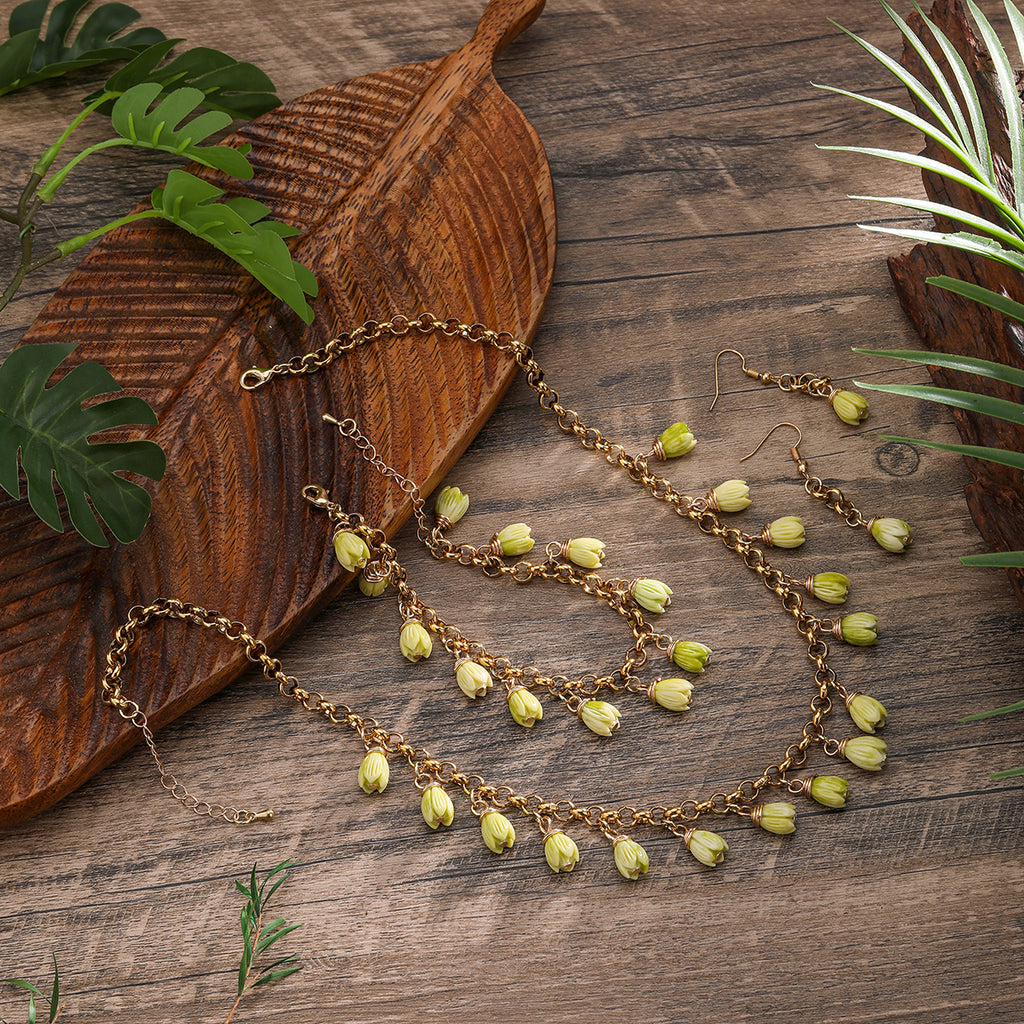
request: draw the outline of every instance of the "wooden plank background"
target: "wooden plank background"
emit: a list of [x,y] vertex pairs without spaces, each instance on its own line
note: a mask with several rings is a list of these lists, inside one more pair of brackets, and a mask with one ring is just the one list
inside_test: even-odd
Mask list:
[[[903,102],[883,72],[826,20],[830,14],[892,53],[898,40],[875,4],[550,0],[547,12],[498,62],[498,78],[539,131],[554,172],[561,227],[557,279],[535,348],[562,400],[634,451],[676,418],[690,421],[701,446],[667,474],[692,493],[738,474],[750,480],[756,505],[735,520],[748,531],[785,512],[806,517],[807,546],[777,560],[798,574],[836,567],[855,579],[850,608],[877,612],[885,630],[877,649],[834,651],[840,679],[888,704],[890,763],[877,776],[838,766],[853,782],[850,807],[839,815],[803,803],[795,836],[772,838],[731,817],[720,823],[731,853],[715,872],[700,867],[671,835],[642,834],[652,871],[636,885],[620,881],[601,837],[577,833],[583,860],[571,876],[552,876],[526,823],[512,852],[491,856],[464,804],[447,834],[428,834],[409,778],[397,765],[387,794],[367,799],[354,785],[361,752],[352,736],[309,719],[252,673],[158,735],[164,757],[203,796],[281,809],[275,822],[242,830],[189,816],[161,792],[145,750],[137,749],[52,810],[0,835],[0,973],[45,983],[52,953],[60,963],[69,1021],[223,1021],[232,1002],[239,946],[235,878],[293,857],[297,872],[276,900],[279,913],[304,926],[280,944],[307,962],[303,973],[248,996],[234,1020],[324,1022],[639,1020],[989,1022],[1021,1022],[1021,861],[1024,827],[1018,781],[990,782],[986,773],[1024,761],[1019,716],[957,725],[958,716],[1021,699],[1024,650],[1020,613],[1002,573],[959,568],[956,555],[984,550],[963,505],[964,470],[952,456],[880,441],[886,431],[950,441],[955,433],[944,410],[877,395],[864,428],[844,428],[822,403],[758,387],[724,359],[724,398],[710,414],[714,352],[731,345],[767,368],[921,382],[925,372],[855,355],[849,346],[917,347],[891,288],[883,258],[900,244],[857,230],[858,219],[899,217],[846,200],[846,194],[920,192],[913,171],[815,149],[829,142],[912,148],[917,140],[877,112],[810,88],[813,79]],[[584,533],[604,538],[615,575],[660,575],[676,589],[665,629],[706,641],[716,652],[689,715],[676,719],[624,699],[622,733],[598,740],[553,707],[534,731],[516,729],[496,697],[466,707],[441,656],[411,667],[397,653],[395,607],[347,593],[279,652],[289,671],[473,772],[553,797],[643,805],[703,796],[757,773],[799,735],[811,686],[799,636],[759,584],[727,552],[569,444],[519,380],[449,478],[473,495],[474,507],[455,535],[481,541],[506,522],[525,519],[543,541]],[[325,83],[446,53],[469,36],[482,7],[476,0],[221,1],[136,0],[148,24],[259,62],[288,98]],[[560,588],[507,586],[429,559],[407,527],[398,544],[421,597],[497,651],[556,670],[615,665],[628,642],[618,618]],[[843,487],[864,512],[899,514],[917,525],[917,543],[905,558],[889,557],[805,498],[789,470],[787,435],[738,466],[768,426],[787,418],[801,424],[812,470]],[[169,163],[119,152],[84,166],[45,220],[62,238],[114,217],[152,189]],[[86,89],[79,83],[17,93],[0,106],[5,201]],[[60,264],[33,278],[0,320],[5,355],[69,268]],[[0,1015],[19,1021],[25,1000],[4,987]]]

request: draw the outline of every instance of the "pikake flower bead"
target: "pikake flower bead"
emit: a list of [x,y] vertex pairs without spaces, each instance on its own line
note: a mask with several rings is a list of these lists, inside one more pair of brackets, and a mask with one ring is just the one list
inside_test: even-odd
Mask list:
[[368,579],[363,571],[357,578],[357,583],[360,590],[363,594],[369,597],[379,597],[385,592],[388,586],[388,582],[386,577],[382,579]]
[[618,730],[620,721],[620,712],[616,706],[608,702],[597,700],[589,700],[582,705],[579,716],[584,725],[591,731],[602,736],[610,736],[613,732]]
[[449,795],[439,783],[433,783],[424,790],[421,799],[421,813],[425,822],[430,828],[436,830],[440,824],[451,826],[454,816],[454,805]]
[[400,650],[404,657],[411,662],[417,662],[429,657],[432,651],[432,642],[428,631],[422,624],[414,620],[407,620],[400,630]]
[[462,659],[456,663],[455,670],[456,682],[465,696],[471,699],[484,695],[493,686],[493,680],[491,674],[484,666],[469,659]]
[[833,630],[834,634],[848,644],[856,646],[871,646],[877,643],[877,617],[869,613],[857,612],[843,617]]
[[853,426],[859,425],[868,416],[869,404],[868,400],[858,393],[848,390],[837,390],[829,400],[834,412],[843,422]]
[[699,861],[709,867],[714,867],[724,860],[725,853],[728,849],[728,845],[724,838],[716,833],[707,830],[695,829],[687,832],[684,838],[684,843],[691,854]]
[[599,539],[583,537],[568,540],[562,546],[563,556],[575,564],[583,568],[590,569],[600,568],[605,554],[605,545]]
[[804,588],[813,596],[826,603],[835,604],[842,604],[847,600],[850,583],[849,578],[842,573],[830,571],[811,575],[803,584]]
[[435,515],[440,519],[446,521],[447,525],[453,525],[463,518],[468,510],[470,503],[470,498],[457,487],[453,486],[445,486],[439,493],[435,502]]
[[708,499],[710,506],[723,512],[737,512],[742,511],[749,507],[752,503],[749,497],[749,489],[746,481],[737,479],[729,479],[713,489]]
[[885,763],[887,754],[887,745],[885,741],[875,735],[862,735],[844,739],[839,745],[839,754],[851,763],[866,771],[879,771]]
[[812,776],[805,785],[805,789],[810,797],[822,806],[834,809],[841,809],[845,807],[849,784],[845,778],[828,775]]
[[694,641],[678,641],[673,647],[671,657],[674,664],[680,669],[697,674],[703,673],[706,665],[710,660],[712,653],[711,649],[705,645]]
[[789,835],[796,831],[796,807],[790,802],[772,802],[758,805],[753,810],[752,817],[755,823],[768,832],[778,835]]
[[562,831],[556,830],[546,833],[543,844],[545,858],[550,868],[555,872],[571,872],[579,861],[579,851],[576,843]]
[[498,811],[489,810],[482,815],[480,819],[482,837],[485,844],[493,853],[500,854],[506,849],[512,847],[515,840],[515,830],[510,820]]
[[761,536],[765,543],[772,547],[783,549],[794,549],[804,544],[806,538],[804,526],[800,516],[784,516],[769,523],[763,528]]
[[676,458],[688,453],[695,447],[696,441],[685,422],[677,422],[665,429],[656,441],[653,449],[655,456],[662,460]]
[[333,546],[338,562],[347,572],[354,572],[364,566],[370,558],[370,553],[367,545],[361,537],[350,531],[340,531],[333,537]]
[[890,517],[883,517],[870,520],[868,527],[869,532],[873,538],[883,549],[892,553],[901,553],[912,544],[913,534],[911,526],[903,520]]
[[508,704],[511,715],[517,724],[531,729],[535,723],[543,718],[543,708],[537,697],[529,690],[524,687],[515,687],[508,695]]
[[492,547],[496,546],[502,555],[515,557],[528,553],[534,546],[534,541],[531,536],[531,530],[528,525],[521,523],[515,523],[504,528],[492,537]]
[[645,850],[636,842],[630,838],[621,835],[614,842],[613,852],[614,864],[622,877],[629,880],[635,880],[642,874],[646,874],[649,869],[649,857]]
[[681,678],[664,678],[653,681],[648,689],[648,695],[652,702],[671,711],[679,712],[688,710],[693,687],[689,681]]
[[629,593],[638,604],[647,611],[654,613],[663,613],[671,601],[672,590],[665,584],[655,579],[647,578],[641,578],[633,581],[629,588]]
[[370,750],[363,758],[358,773],[358,784],[367,795],[376,792],[381,793],[386,789],[389,779],[389,764],[386,756],[381,750]]
[[866,733],[873,734],[876,728],[881,728],[885,726],[887,717],[886,709],[878,700],[865,694],[857,692],[849,695],[845,702],[847,710],[857,727]]

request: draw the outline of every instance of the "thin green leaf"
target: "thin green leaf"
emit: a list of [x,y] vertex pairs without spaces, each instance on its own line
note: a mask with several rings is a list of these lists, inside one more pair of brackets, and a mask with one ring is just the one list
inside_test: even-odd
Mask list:
[[1008,384],[1024,387],[1024,371],[1005,364],[957,354],[926,352],[919,350],[876,350],[856,347],[851,350],[859,353],[898,359],[925,365],[933,365],[961,372],[970,373],[1001,381]]
[[264,937],[256,944],[255,953],[257,955],[265,951],[279,939],[302,926],[301,924],[295,924],[282,927],[272,934]]
[[1024,551],[1016,551],[1014,552],[995,552],[987,554],[968,556],[960,557],[961,564],[971,567],[1007,568],[1024,569]]
[[282,878],[278,879],[267,894],[266,898],[267,902],[282,885],[291,877],[291,873],[287,873]]
[[945,233],[912,229],[896,229],[863,223],[858,225],[862,229],[928,243],[944,245],[1000,262],[1024,273],[1024,256],[1014,251],[1004,249],[991,239],[963,232]]
[[298,972],[304,967],[301,963],[293,966],[268,973],[259,977],[251,986],[252,988],[281,979]]
[[251,899],[252,894],[250,892],[241,882],[236,880],[234,884],[237,890]]
[[1020,102],[1013,71],[998,36],[974,0],[965,0],[984,40],[994,65],[1002,100],[1010,145],[1011,167],[1014,188],[1015,208],[1019,211],[1024,209],[1024,128],[1022,124]]
[[13,978],[6,978],[2,980],[4,984],[9,984],[13,986],[31,991],[41,996],[42,995],[41,990],[31,983],[23,979]]
[[28,1024],[36,1024],[37,1015],[36,998],[34,994],[30,994],[28,1010]]
[[989,778],[993,780],[999,780],[1016,776],[1024,775],[1024,766],[995,773],[989,775]]
[[237,993],[240,997],[245,989],[249,965],[251,961],[251,955],[247,946],[243,951],[238,970],[237,989]]
[[285,918],[280,917],[260,927],[260,937],[282,926],[285,922]]
[[922,199],[909,199],[898,197],[889,197],[858,195],[849,195],[849,199],[883,203],[929,213],[963,223],[979,230],[1013,248],[1024,252],[1024,237],[1009,231],[999,224],[955,207]]
[[1024,699],[1013,704],[975,714],[958,719],[958,723],[963,723],[975,721],[1012,712],[1024,710]]
[[54,489],[54,477],[65,495],[72,526],[95,547],[109,544],[98,521],[103,520],[117,539],[126,542],[136,539],[144,528],[152,502],[146,489],[117,475],[121,472],[135,472],[157,481],[163,476],[166,461],[162,450],[151,441],[92,443],[87,438],[100,431],[131,424],[156,424],[156,417],[150,406],[138,397],[113,398],[82,408],[83,401],[121,389],[105,368],[91,361],[77,365],[52,387],[44,387],[51,374],[74,348],[74,344],[27,345],[14,350],[0,367],[0,486],[14,498],[20,498],[19,461],[26,475],[28,500],[34,512],[57,532],[64,531]]
[[261,891],[257,881],[257,864],[254,863],[251,873],[251,879],[250,884],[253,895],[253,905],[254,917],[259,915],[261,908],[260,901]]
[[[64,0],[56,5],[50,15],[45,36],[39,38],[50,0],[29,0],[13,10],[9,25],[11,38],[0,47],[0,96],[43,80],[59,77],[78,70],[117,60],[130,60],[141,50],[165,38],[158,29],[142,28],[127,32],[123,31],[140,17],[138,12],[122,3],[105,3],[92,11],[73,39],[75,20],[90,0]],[[26,64],[25,55],[29,42],[33,45]]]
[[153,191],[151,198],[154,210],[167,219],[213,245],[240,264],[273,294],[287,304],[307,323],[312,322],[313,312],[306,299],[317,292],[315,279],[311,273],[293,260],[284,241],[274,229],[268,229],[259,221],[270,210],[252,201],[218,203],[222,190],[182,170],[171,170],[165,187]]
[[968,298],[994,309],[1013,319],[1024,322],[1024,305],[998,293],[972,283],[943,275],[926,278],[926,283],[936,286]]
[[1002,449],[982,446],[955,444],[946,444],[891,435],[881,435],[881,440],[906,443],[953,453],[967,457],[979,459],[1004,465],[1024,471],[1024,454],[1007,449]]
[[946,405],[1024,425],[1024,405],[1003,399],[968,392],[925,385],[869,384],[858,381],[854,381],[857,387],[920,399]]
[[59,1000],[60,996],[59,985],[59,970],[55,954],[52,954],[54,967],[54,977],[50,1001],[49,1024],[53,1024],[59,1012]]

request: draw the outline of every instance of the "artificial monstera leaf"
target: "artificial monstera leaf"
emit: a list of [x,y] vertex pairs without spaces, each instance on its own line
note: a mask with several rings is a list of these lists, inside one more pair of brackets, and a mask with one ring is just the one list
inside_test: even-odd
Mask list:
[[121,389],[106,369],[94,362],[81,362],[50,388],[44,386],[58,365],[77,347],[73,344],[49,344],[17,348],[0,367],[0,486],[15,498],[20,498],[19,460],[27,480],[27,501],[38,516],[55,531],[64,532],[53,480],[65,495],[69,517],[76,530],[92,544],[104,548],[108,543],[98,520],[104,521],[118,540],[133,541],[141,534],[150,512],[151,500],[146,490],[116,474],[132,471],[157,481],[164,475],[164,454],[156,444],[145,440],[93,443],[88,438],[102,431],[131,424],[156,424],[155,413],[144,400],[131,396],[112,398],[83,408],[82,402]]
[[9,19],[10,38],[0,46],[0,96],[40,81],[115,60],[130,60],[145,48],[164,40],[164,34],[157,29],[143,28],[124,33],[125,28],[140,18],[138,12],[122,3],[106,3],[92,11],[73,39],[74,26],[78,16],[92,0],[63,0],[51,11],[45,35],[39,38],[51,0],[28,0],[15,8]]

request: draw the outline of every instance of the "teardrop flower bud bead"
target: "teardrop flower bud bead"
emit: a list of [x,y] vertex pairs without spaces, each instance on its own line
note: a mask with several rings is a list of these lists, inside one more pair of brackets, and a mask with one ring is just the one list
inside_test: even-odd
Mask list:
[[367,577],[364,566],[364,571],[360,573],[357,579],[357,584],[361,592],[368,597],[379,597],[385,592],[388,586],[388,581],[386,576],[378,579],[375,573],[371,579]]
[[834,412],[845,423],[852,426],[858,426],[868,415],[869,401],[857,392],[842,389],[835,392],[829,400]]
[[876,728],[881,728],[885,726],[887,717],[886,709],[878,700],[865,694],[857,692],[849,695],[845,702],[847,710],[857,727],[867,734],[874,734]]
[[491,549],[496,554],[515,557],[526,554],[534,548],[534,541],[531,537],[531,529],[527,524],[517,523],[507,526],[493,536],[491,543]]
[[357,781],[359,785],[367,795],[377,792],[381,793],[386,789],[389,779],[389,764],[386,756],[382,751],[374,749],[367,752],[362,761],[358,773]]
[[790,802],[773,802],[765,804],[759,804],[753,808],[751,818],[754,824],[771,833],[782,836],[792,834],[796,829],[796,807]]
[[537,697],[529,690],[524,687],[520,686],[512,689],[508,695],[508,705],[511,714],[516,723],[527,728],[532,728],[535,723],[543,718],[543,708]]
[[848,644],[856,646],[871,646],[876,644],[878,639],[877,618],[874,614],[859,612],[844,616],[833,628],[834,635]]
[[705,645],[694,641],[678,641],[672,648],[671,658],[674,664],[680,669],[697,674],[703,673],[706,665],[710,660],[712,653],[711,649]]
[[593,569],[602,567],[602,560],[605,555],[605,545],[599,539],[583,537],[568,540],[562,544],[561,551],[563,557],[582,568]]
[[571,872],[579,861],[579,851],[576,843],[560,829],[546,833],[543,844],[545,858],[550,868],[555,872]]
[[432,651],[432,643],[429,633],[421,623],[415,620],[407,620],[400,630],[400,651],[406,659],[414,663],[429,657]]
[[811,595],[826,603],[833,604],[842,604],[847,600],[850,582],[849,578],[840,572],[824,572],[810,576],[804,581],[803,586]]
[[749,497],[749,490],[746,480],[732,479],[724,482],[712,490],[707,499],[709,506],[713,509],[725,512],[740,512],[749,507],[752,503]]
[[700,862],[710,867],[715,867],[724,860],[725,853],[728,849],[728,845],[724,838],[716,833],[707,830],[693,829],[686,832],[684,836],[684,843],[689,852]]
[[493,680],[489,671],[483,666],[469,659],[460,659],[455,666],[456,681],[460,689],[467,698],[474,699],[484,695],[493,685]]
[[616,706],[608,702],[597,700],[589,700],[584,703],[579,712],[579,716],[584,725],[593,733],[603,736],[610,736],[613,732],[618,730],[620,722],[620,712]]
[[649,869],[649,858],[647,852],[636,842],[627,836],[620,836],[614,841],[613,852],[614,863],[621,876],[628,880],[637,880],[641,874],[646,874]]
[[696,441],[685,422],[677,422],[664,430],[654,444],[653,452],[657,458],[663,461],[679,457],[688,453],[695,447]]
[[512,847],[515,840],[515,831],[511,821],[499,812],[490,810],[482,815],[480,819],[482,839],[490,851],[496,854],[501,854],[504,850]]
[[640,578],[632,582],[629,587],[629,593],[638,604],[647,611],[654,613],[663,613],[671,601],[672,590],[665,584],[655,579],[647,578]]
[[878,737],[871,735],[863,735],[848,738],[840,742],[838,750],[839,755],[845,758],[849,762],[866,771],[879,771],[885,763],[887,755],[887,745],[885,741]]
[[451,826],[454,816],[454,805],[449,795],[439,783],[432,783],[423,792],[421,800],[421,813],[425,822],[430,828],[436,830],[440,824]]
[[652,702],[668,710],[679,712],[686,711],[689,707],[693,686],[688,680],[677,678],[665,678],[653,681],[648,688],[648,696]]
[[769,546],[781,549],[794,549],[803,545],[806,539],[804,526],[800,516],[784,516],[767,524],[762,530],[761,539]]
[[445,486],[439,493],[435,502],[435,515],[447,524],[444,528],[453,525],[463,518],[468,510],[470,503],[470,498],[457,487],[451,486]]
[[892,553],[901,553],[913,543],[913,532],[911,526],[903,520],[891,517],[882,517],[870,520],[868,526],[869,533],[876,542],[885,550]]
[[340,531],[333,537],[333,545],[337,560],[346,571],[353,572],[361,568],[369,561],[370,553],[368,546],[361,537],[350,531]]
[[805,792],[820,805],[834,809],[841,809],[845,807],[849,785],[848,781],[841,777],[826,775],[813,776],[804,783]]

